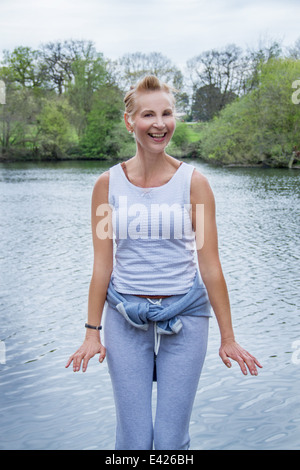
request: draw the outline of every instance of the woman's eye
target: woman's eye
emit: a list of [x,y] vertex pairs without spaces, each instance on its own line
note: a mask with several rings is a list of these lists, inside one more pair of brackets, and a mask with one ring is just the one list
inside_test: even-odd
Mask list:
[[[172,115],[172,111],[165,111],[164,113],[163,111],[163,116],[170,116]],[[153,113],[147,113],[142,117],[153,117]]]

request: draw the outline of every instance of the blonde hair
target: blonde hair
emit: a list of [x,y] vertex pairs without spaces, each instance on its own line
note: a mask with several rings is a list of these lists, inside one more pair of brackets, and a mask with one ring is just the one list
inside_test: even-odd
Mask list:
[[152,75],[148,75],[143,78],[134,86],[127,92],[124,98],[125,108],[125,113],[127,113],[128,117],[131,118],[133,117],[137,110],[136,99],[137,95],[141,92],[162,91],[168,93],[171,97],[173,105],[175,109],[175,98],[174,94],[177,90],[165,83],[159,80],[156,76]]

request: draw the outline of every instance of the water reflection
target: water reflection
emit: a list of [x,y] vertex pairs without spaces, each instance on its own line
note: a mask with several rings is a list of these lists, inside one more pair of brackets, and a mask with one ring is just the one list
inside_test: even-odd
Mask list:
[[[74,374],[64,369],[66,359],[80,343],[84,334],[82,326],[85,320],[88,288],[92,266],[92,244],[90,232],[90,203],[92,187],[98,176],[108,165],[102,162],[64,162],[66,163],[18,164],[2,166],[0,180],[1,214],[1,302],[0,339],[6,346],[6,362],[0,365],[0,402],[1,424],[0,449],[114,449],[114,410],[111,386],[106,364],[100,365],[95,359],[86,374]],[[299,314],[299,172],[286,170],[225,169],[194,163],[208,178],[215,193],[221,258],[230,292],[235,327],[239,341],[260,359],[265,367],[258,377],[243,377],[236,366],[230,371],[224,368],[218,356],[219,336],[215,320],[211,321],[208,355],[196,398],[191,427],[192,449],[299,449],[300,416],[298,387],[300,366],[292,362],[293,342],[300,339]]]

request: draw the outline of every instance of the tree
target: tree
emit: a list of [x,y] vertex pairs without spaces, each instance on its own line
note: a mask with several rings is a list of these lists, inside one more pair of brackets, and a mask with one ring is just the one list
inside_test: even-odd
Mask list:
[[289,50],[289,54],[291,58],[298,60],[300,60],[300,36],[295,43],[295,45],[291,48]]
[[29,82],[25,82],[27,86],[21,86],[21,78],[16,79],[16,69],[13,65],[8,67],[7,65],[0,68],[0,78],[5,83],[6,97],[6,104],[0,106],[0,138],[1,154],[4,159],[12,155],[16,155],[23,156],[34,151],[36,140],[34,129],[36,115],[40,110],[40,100],[36,93],[34,88],[29,88]]
[[206,85],[195,90],[193,95],[191,111],[192,119],[196,121],[208,121],[212,119],[216,115],[217,115],[222,108],[234,100],[237,96],[234,92],[222,93],[220,89],[213,85]]
[[96,92],[109,83],[109,76],[106,70],[105,62],[101,54],[95,54],[95,56],[77,60],[73,62],[72,67],[73,80],[69,83],[66,95],[75,112],[73,116],[74,120],[73,122],[80,138],[82,136],[87,125],[87,115],[91,112]]
[[46,80],[50,88],[55,89],[59,95],[60,95],[67,90],[69,85],[74,79],[74,63],[82,60],[88,63],[95,59],[98,55],[94,45],[91,41],[77,40],[67,40],[63,42],[58,41],[45,44],[41,46],[40,56],[43,73]]
[[247,61],[249,65],[249,77],[246,83],[245,91],[248,92],[260,85],[259,84],[259,76],[261,69],[262,65],[268,63],[269,60],[275,59],[280,57],[282,52],[282,47],[278,41],[270,41],[268,42],[260,43],[257,49],[249,49],[247,53]]
[[274,166],[288,166],[295,148],[300,149],[300,106],[292,102],[292,84],[300,75],[300,61],[289,59],[272,58],[266,64],[261,64],[258,75],[259,80],[256,88],[229,105],[221,111],[220,115],[207,125],[202,134],[201,153],[204,158],[224,163],[264,163]]
[[99,157],[106,158],[111,151],[112,141],[110,137],[114,127],[121,121],[121,112],[123,104],[122,95],[119,90],[119,89],[113,86],[104,86],[95,92],[92,108],[87,117],[87,125],[84,133],[80,141],[80,146],[84,155],[90,157]]
[[187,68],[189,72],[193,88],[192,109],[192,115],[198,118],[205,120],[211,119],[215,115],[237,96],[244,92],[248,73],[248,68],[246,59],[243,54],[241,49],[232,44],[219,51],[214,49],[205,52],[191,59],[187,63]]
[[177,122],[176,127],[174,134],[172,138],[172,143],[181,150],[183,150],[187,148],[189,143],[189,134],[188,129],[186,123],[182,122]]
[[65,156],[68,150],[74,145],[78,144],[78,139],[72,128],[70,121],[70,116],[73,111],[65,97],[53,95],[51,99],[45,99],[41,111],[37,117],[37,127],[38,145],[40,153],[44,156],[52,158],[59,158]]
[[177,89],[181,89],[183,84],[183,76],[181,72],[167,57],[160,53],[156,52],[152,52],[148,54],[140,52],[126,54],[118,60],[117,65],[119,71],[118,76],[118,83],[121,89],[126,91],[140,79],[146,75],[153,74],[163,81],[170,84]]
[[42,86],[43,82],[43,76],[40,65],[39,60],[40,55],[39,51],[26,47],[21,46],[16,48],[11,52],[5,50],[3,64],[11,70],[11,81],[13,81],[21,87],[30,88],[37,88]]
[[190,74],[190,78],[194,89],[204,86],[213,86],[219,89],[225,98],[227,93],[232,92],[238,95],[243,91],[247,73],[247,64],[242,52],[236,45],[232,44],[219,51],[215,49],[203,52],[203,53],[187,61],[187,68]]

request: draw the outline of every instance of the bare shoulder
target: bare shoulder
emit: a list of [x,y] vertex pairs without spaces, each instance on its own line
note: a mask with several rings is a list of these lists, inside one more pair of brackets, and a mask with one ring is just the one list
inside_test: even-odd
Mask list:
[[107,171],[105,171],[99,175],[98,179],[97,179],[94,187],[97,188],[101,186],[105,186],[108,187],[109,183],[109,175],[110,173],[108,169]]
[[107,201],[108,200],[109,180],[109,170],[108,170],[104,172],[97,178],[93,190],[93,199],[99,200],[103,201],[103,200]]
[[169,155],[167,155],[167,159],[168,161],[175,170],[177,170],[183,162],[180,160]]
[[210,184],[207,178],[202,173],[195,169],[192,175],[191,182],[191,201],[196,203],[202,203],[210,201],[208,200],[214,201],[214,196]]

